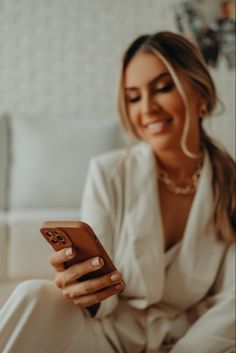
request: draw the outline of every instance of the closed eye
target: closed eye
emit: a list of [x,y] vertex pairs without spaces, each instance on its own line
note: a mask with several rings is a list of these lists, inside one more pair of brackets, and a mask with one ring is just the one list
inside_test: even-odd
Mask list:
[[141,97],[139,96],[135,96],[137,97],[126,97],[127,104],[128,103],[135,103],[139,101]]
[[[159,88],[160,87],[155,87],[152,89],[152,93],[156,94],[159,93],[166,93],[171,91],[174,87],[175,86],[173,81],[172,81],[167,84]],[[141,96],[139,95],[131,97],[127,96],[126,97],[126,102],[129,103],[133,104],[141,100]]]
[[159,88],[157,87],[153,89],[153,92],[156,93],[165,93],[171,91],[174,87],[174,82],[171,82],[169,83],[164,86]]

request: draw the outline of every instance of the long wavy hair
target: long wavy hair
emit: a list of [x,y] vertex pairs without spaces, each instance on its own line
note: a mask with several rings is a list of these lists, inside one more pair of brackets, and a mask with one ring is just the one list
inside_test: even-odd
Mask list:
[[129,140],[133,137],[139,138],[136,133],[129,118],[126,103],[124,88],[124,78],[126,69],[131,60],[138,52],[149,53],[155,55],[165,63],[185,104],[186,112],[185,123],[181,140],[181,147],[185,154],[193,158],[197,158],[188,148],[186,144],[189,128],[189,123],[191,118],[185,92],[179,75],[181,73],[188,77],[191,84],[203,97],[205,108],[205,112],[204,116],[200,117],[200,136],[201,144],[207,151],[209,155],[212,168],[212,183],[215,205],[213,215],[213,219],[216,229],[216,235],[217,239],[229,242],[235,240],[236,226],[236,195],[235,191],[236,179],[236,172],[235,163],[228,153],[219,146],[206,132],[203,127],[202,122],[203,118],[212,114],[216,106],[217,100],[216,89],[204,59],[199,49],[187,39],[180,35],[170,32],[160,32],[153,35],[144,35],[137,37],[126,50],[123,56],[120,79],[120,86],[118,100],[118,107],[122,124]]

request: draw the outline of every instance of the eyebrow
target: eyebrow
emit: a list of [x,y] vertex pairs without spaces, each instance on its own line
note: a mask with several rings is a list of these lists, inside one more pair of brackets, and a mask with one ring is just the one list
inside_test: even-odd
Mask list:
[[[169,77],[170,75],[170,73],[168,72],[163,72],[157,76],[150,81],[149,80],[148,85],[152,85],[152,84],[156,83],[164,77],[168,75]],[[125,91],[131,91],[139,89],[137,88],[139,87],[134,87],[134,86],[132,87],[127,87],[126,86]]]

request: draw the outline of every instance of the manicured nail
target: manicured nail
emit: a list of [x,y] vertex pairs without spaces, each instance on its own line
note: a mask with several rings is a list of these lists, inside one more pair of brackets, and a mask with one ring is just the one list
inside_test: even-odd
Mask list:
[[72,248],[68,248],[67,250],[66,248],[65,255],[69,258],[73,256],[73,252]]
[[114,273],[116,274],[111,275],[111,277],[110,277],[112,281],[116,281],[116,280],[120,279],[120,274],[118,273]]
[[92,266],[97,267],[101,266],[102,262],[100,258],[98,257],[97,257],[93,259],[92,262]]
[[123,284],[117,284],[115,287],[116,290],[119,291],[122,289],[123,289]]

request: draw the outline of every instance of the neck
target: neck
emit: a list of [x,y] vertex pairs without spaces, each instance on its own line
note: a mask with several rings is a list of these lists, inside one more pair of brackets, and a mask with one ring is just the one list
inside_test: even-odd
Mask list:
[[[160,154],[156,155],[157,163],[160,167],[166,171],[169,175],[179,182],[184,182],[187,178],[191,177],[195,170],[198,162],[200,160],[197,158],[193,158],[186,156],[182,150],[178,152],[176,151],[173,152],[167,151]],[[200,148],[199,150],[194,152],[195,154],[200,156],[201,154]]]

